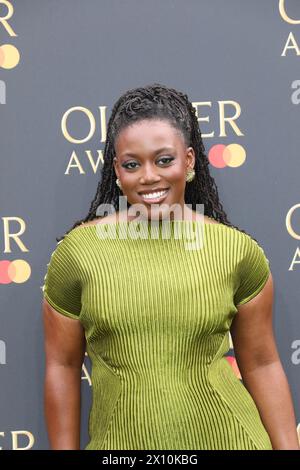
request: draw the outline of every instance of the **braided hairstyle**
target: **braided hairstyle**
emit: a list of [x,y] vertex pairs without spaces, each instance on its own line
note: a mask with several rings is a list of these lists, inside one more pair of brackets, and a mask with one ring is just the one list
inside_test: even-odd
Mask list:
[[[89,211],[85,218],[77,221],[63,237],[55,239],[59,242],[70,231],[81,224],[98,218],[97,213],[98,206],[102,204],[112,204],[116,212],[119,210],[119,197],[122,193],[116,183],[116,176],[113,164],[115,153],[114,143],[120,131],[127,126],[144,119],[157,119],[166,120],[177,129],[181,131],[187,146],[191,146],[195,153],[195,178],[186,185],[184,201],[195,211],[197,204],[204,204],[204,215],[208,216],[225,225],[236,228],[242,232],[247,233],[230,223],[219,199],[217,187],[213,177],[209,173],[209,163],[203,143],[195,110],[186,94],[157,83],[129,90],[120,97],[113,107],[107,128],[107,136],[104,151],[104,160],[101,179],[98,184],[95,196],[91,203]],[[126,205],[130,207],[128,200]]]

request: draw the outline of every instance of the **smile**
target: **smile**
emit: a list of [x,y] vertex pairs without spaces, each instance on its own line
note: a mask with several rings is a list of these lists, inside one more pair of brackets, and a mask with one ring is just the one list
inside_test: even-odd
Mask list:
[[162,201],[166,196],[169,190],[168,188],[167,190],[155,192],[150,193],[140,194],[141,197],[144,201],[153,203]]

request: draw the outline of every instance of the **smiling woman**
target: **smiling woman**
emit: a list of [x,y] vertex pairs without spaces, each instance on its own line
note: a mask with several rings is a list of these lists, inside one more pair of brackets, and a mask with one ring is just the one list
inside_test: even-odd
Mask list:
[[[45,412],[52,449],[79,449],[80,435],[80,378],[85,346],[92,363],[93,400],[89,421],[89,442],[84,449],[155,449],[262,450],[298,448],[295,420],[289,388],[278,355],[272,331],[272,278],[268,259],[256,240],[229,222],[219,199],[216,185],[210,174],[195,110],[185,94],[158,84],[127,91],[115,104],[108,125],[102,177],[86,219],[77,222],[59,241],[50,259],[43,288],[46,355]],[[143,211],[146,223],[140,225],[140,235],[148,234],[148,222],[156,221],[155,237],[124,238],[119,236],[124,227],[136,227],[132,211],[136,206]],[[174,236],[175,229],[190,226],[204,229],[204,244],[199,248],[187,249],[184,241]],[[237,359],[246,387],[238,379],[224,356],[229,351],[231,330],[237,352]],[[100,238],[97,225],[107,226],[115,222],[117,237]],[[112,215],[96,217],[110,203],[118,216],[129,215],[128,220],[113,220]],[[172,214],[170,237],[162,237],[161,226]],[[127,198],[127,210],[119,211],[121,195]],[[197,204],[204,205],[204,218],[197,211]]]
[[[186,183],[186,175],[188,171],[193,169],[195,162],[195,155],[192,147],[187,148],[182,135],[174,126],[167,121],[152,118],[138,122],[121,130],[115,142],[116,157],[114,159],[114,167],[123,191],[131,204],[146,203],[150,219],[150,204],[163,202],[170,206],[179,204],[183,214],[185,204],[184,195]],[[165,218],[164,214],[161,210],[161,217]],[[169,206],[164,205],[166,212]],[[153,209],[151,214],[153,218]]]
[[[177,218],[190,218],[197,215],[199,205],[204,208],[204,217],[235,228],[228,219],[218,195],[216,183],[209,171],[209,162],[206,155],[195,110],[186,94],[159,84],[130,90],[120,97],[113,107],[107,128],[107,136],[104,151],[104,162],[101,179],[87,216],[75,223],[67,233],[82,224],[99,222],[104,217],[105,205],[111,204],[118,215],[120,207],[121,194],[126,197],[128,209],[136,204],[142,204],[145,217],[163,220],[166,216],[174,217],[169,208],[174,204]],[[168,193],[157,200],[151,199],[151,192],[159,191],[167,189]]]

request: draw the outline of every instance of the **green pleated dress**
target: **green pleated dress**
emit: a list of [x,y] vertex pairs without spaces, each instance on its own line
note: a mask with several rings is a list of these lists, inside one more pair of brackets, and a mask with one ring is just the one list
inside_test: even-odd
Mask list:
[[262,248],[249,236],[234,228],[219,224],[194,221],[174,220],[163,226],[162,222],[136,221],[88,225],[75,228],[58,243],[51,256],[42,287],[44,296],[53,308],[62,314],[80,320],[85,330],[88,354],[91,360],[92,402],[89,418],[89,442],[84,449],[161,450],[184,449],[203,450],[272,450],[272,445],[253,399],[224,356],[230,350],[229,329],[239,305],[251,300],[265,285],[270,273],[269,262]]

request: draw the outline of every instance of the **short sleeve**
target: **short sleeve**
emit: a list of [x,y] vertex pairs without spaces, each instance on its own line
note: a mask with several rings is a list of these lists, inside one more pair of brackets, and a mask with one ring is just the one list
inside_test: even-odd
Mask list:
[[44,284],[42,287],[44,297],[53,308],[62,314],[75,319],[79,318],[81,310],[81,287],[80,272],[76,258],[76,247],[67,236],[58,242],[56,247],[51,255],[50,262],[46,265],[48,266],[44,280]]
[[241,305],[246,303],[256,296],[264,287],[270,275],[270,264],[262,247],[253,239],[248,235],[242,234],[245,235],[242,248],[243,254],[237,268],[237,284],[238,286],[235,292],[234,299],[235,306]]

